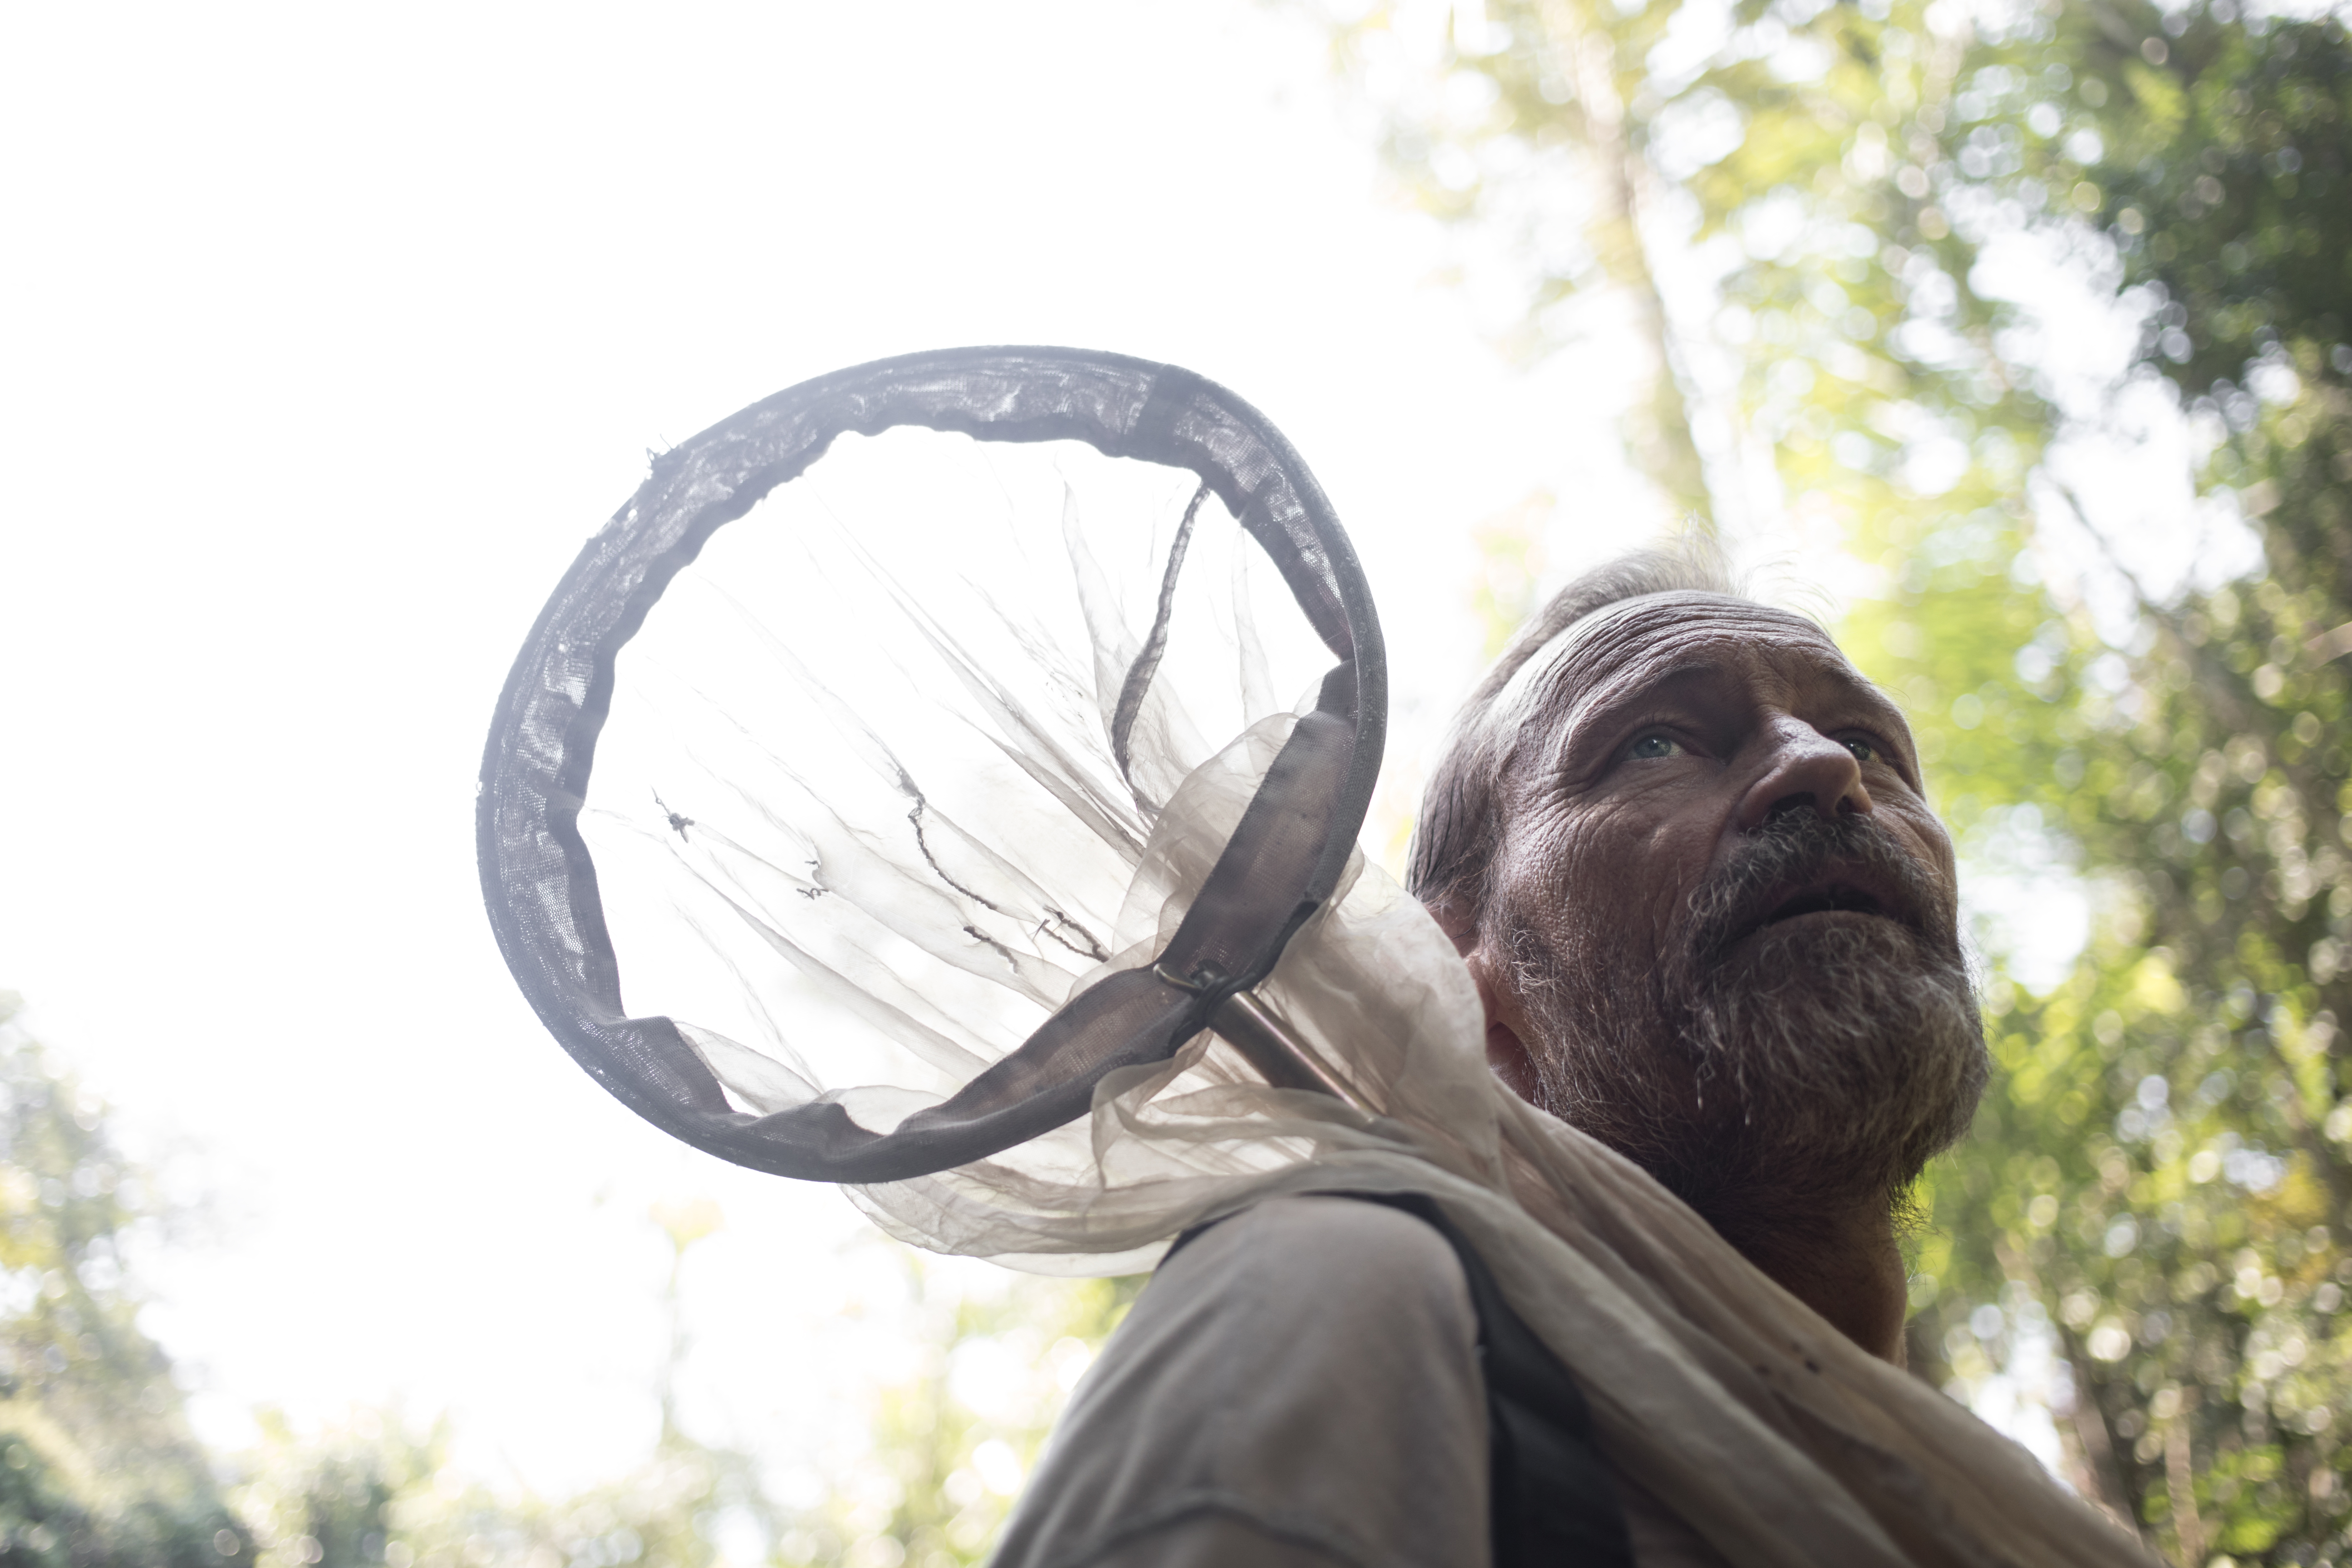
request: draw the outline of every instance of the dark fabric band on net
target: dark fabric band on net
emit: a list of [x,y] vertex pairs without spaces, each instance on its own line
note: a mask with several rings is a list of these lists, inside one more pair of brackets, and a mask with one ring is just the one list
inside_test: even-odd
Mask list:
[[[589,1074],[637,1113],[682,1141],[745,1166],[791,1177],[862,1184],[906,1179],[983,1159],[1086,1113],[1096,1084],[1115,1068],[1164,1059],[1203,1028],[1220,1004],[1269,973],[1293,932],[1331,895],[1360,830],[1381,763],[1386,720],[1386,663],[1368,584],[1328,500],[1295,450],[1263,416],[1222,387],[1178,368],[1108,353],[1050,348],[971,348],[881,360],[806,382],[752,405],[659,457],[645,486],[583,550],[541,614],[505,684],[486,748],[478,807],[478,855],[489,918],[507,963],[541,1021]],[[1339,662],[1283,748],[1178,929],[1153,963],[1111,974],[1076,994],[1020,1046],[948,1100],[881,1135],[858,1127],[840,1106],[824,1100],[764,1117],[740,1111],[669,1017],[625,1016],[594,868],[577,826],[622,647],[715,531],[806,469],[845,432],[870,435],[904,425],[1007,442],[1078,439],[1104,453],[1191,470],[1268,553],[1312,627]],[[1137,701],[1154,670],[1140,661],[1129,677]]]

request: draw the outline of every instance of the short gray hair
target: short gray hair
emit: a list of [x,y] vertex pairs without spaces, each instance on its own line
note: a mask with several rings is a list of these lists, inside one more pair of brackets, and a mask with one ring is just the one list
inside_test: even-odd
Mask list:
[[1496,721],[1496,701],[1519,670],[1572,624],[1611,605],[1669,591],[1738,594],[1720,553],[1709,542],[1687,538],[1670,549],[1634,551],[1588,571],[1562,589],[1518,630],[1459,712],[1424,787],[1409,859],[1406,885],[1425,904],[1477,918],[1483,913],[1499,826],[1500,786],[1517,747],[1518,727]]

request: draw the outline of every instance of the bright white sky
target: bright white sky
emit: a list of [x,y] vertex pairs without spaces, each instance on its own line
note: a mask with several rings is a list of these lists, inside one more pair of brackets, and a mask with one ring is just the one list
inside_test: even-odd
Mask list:
[[1490,353],[1436,268],[1443,244],[1429,224],[1380,198],[1369,133],[1348,118],[1316,35],[1248,0],[775,4],[754,6],[13,7],[0,22],[0,180],[12,240],[0,256],[0,431],[12,489],[0,546],[0,984],[27,995],[34,1027],[115,1101],[135,1149],[210,1199],[217,1224],[153,1261],[152,1324],[195,1388],[206,1433],[234,1442],[256,1403],[320,1421],[357,1400],[455,1412],[471,1461],[557,1488],[619,1470],[652,1438],[664,1245],[644,1215],[655,1199],[716,1196],[729,1228],[696,1252],[687,1300],[704,1348],[694,1398],[769,1447],[811,1443],[859,1378],[887,1369],[900,1266],[833,1193],[750,1175],[677,1147],[597,1090],[543,1035],[504,973],[480,909],[472,854],[473,781],[494,695],[524,631],[579,543],[635,489],[646,455],[776,389],[841,365],[919,348],[989,342],[1076,343],[1175,361],[1223,382],[1266,410],[1314,464],[1367,559],[1396,658],[1402,765],[1473,668],[1471,527],[1541,486],[1563,497],[1552,575],[1649,532],[1655,521],[1613,453],[1608,352],[1571,355],[1525,379]]

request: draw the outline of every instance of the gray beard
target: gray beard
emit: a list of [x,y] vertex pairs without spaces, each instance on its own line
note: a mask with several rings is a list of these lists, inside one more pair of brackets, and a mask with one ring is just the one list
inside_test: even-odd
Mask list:
[[[1894,1205],[1927,1161],[1966,1131],[1990,1072],[1980,1015],[1948,900],[1874,823],[1782,817],[1754,837],[1741,858],[1696,891],[1676,928],[1680,942],[1648,975],[1573,973],[1524,910],[1497,906],[1491,914],[1538,1038],[1528,1042],[1543,1108],[1617,1148],[1695,1206],[1730,1239],[1752,1251],[1801,1240],[1790,1230],[1835,1220],[1859,1202]],[[1891,919],[1864,918],[1769,925],[1747,937],[1769,890],[1841,862],[1864,862],[1908,885],[1927,917],[1921,931]]]

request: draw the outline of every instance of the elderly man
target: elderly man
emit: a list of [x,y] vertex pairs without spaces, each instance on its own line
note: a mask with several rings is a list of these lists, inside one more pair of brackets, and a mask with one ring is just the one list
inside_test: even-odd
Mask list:
[[[1412,887],[1451,936],[1478,984],[1491,1068],[1519,1095],[1633,1159],[1823,1321],[1873,1354],[1900,1364],[1906,1296],[1897,1231],[1906,1186],[1968,1124],[1987,1075],[1980,1021],[1958,937],[1953,849],[1930,808],[1905,720],[1811,622],[1738,597],[1706,563],[1646,553],[1594,571],[1559,595],[1514,644],[1468,702],[1430,780],[1412,857]],[[1708,1563],[1722,1561],[1669,1507],[1631,1482],[1595,1440],[1572,1381],[1502,1302],[1482,1261],[1433,1205],[1332,1194],[1279,1196],[1184,1238],[1084,1384],[996,1559],[1007,1568],[1221,1564]]]

